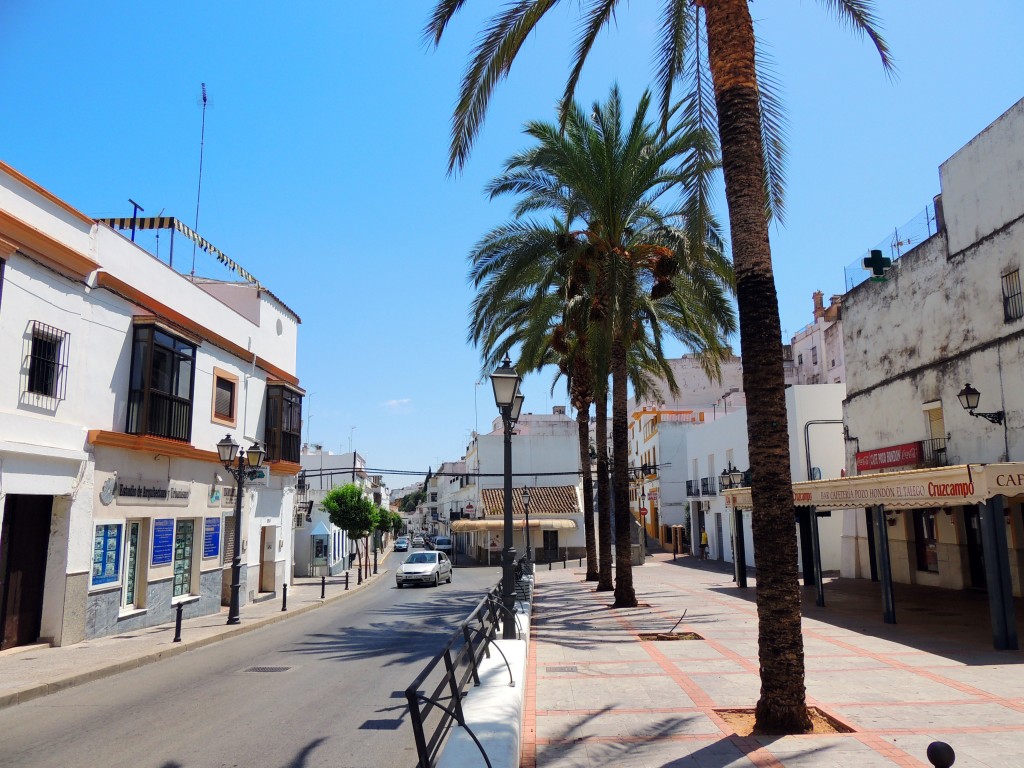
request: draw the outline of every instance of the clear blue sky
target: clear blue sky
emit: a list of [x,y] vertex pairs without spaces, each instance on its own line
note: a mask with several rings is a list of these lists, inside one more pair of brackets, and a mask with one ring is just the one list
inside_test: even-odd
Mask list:
[[[195,215],[200,127],[200,82],[210,94],[199,232],[255,275],[301,315],[299,375],[310,396],[306,401],[309,439],[334,451],[347,450],[350,437],[371,466],[419,470],[460,456],[473,427],[486,431],[495,412],[488,382],[478,387],[479,357],[464,341],[469,304],[466,253],[484,231],[505,219],[508,205],[487,203],[481,190],[506,157],[523,146],[521,127],[527,119],[550,119],[564,83],[578,4],[566,2],[525,46],[510,78],[500,86],[468,166],[458,178],[445,174],[450,111],[470,46],[493,2],[471,1],[437,52],[426,49],[420,36],[431,2],[207,3],[3,3],[0,7],[0,89],[5,107],[0,126],[0,157],[90,216],[131,215],[128,198],[191,223]],[[790,119],[787,224],[771,234],[783,325],[790,335],[811,320],[811,292],[843,293],[843,268],[925,207],[938,190],[938,165],[1024,95],[1019,36],[1024,27],[1024,4],[1019,0],[878,2],[899,70],[897,82],[886,80],[873,49],[833,21],[816,1],[751,4],[760,32],[776,60]],[[593,54],[577,95],[585,103],[604,97],[615,80],[631,103],[650,80],[657,2],[633,0]],[[526,410],[540,412],[567,401],[561,386],[551,395],[549,374],[526,380]],[[196,272],[228,278],[201,256]]]

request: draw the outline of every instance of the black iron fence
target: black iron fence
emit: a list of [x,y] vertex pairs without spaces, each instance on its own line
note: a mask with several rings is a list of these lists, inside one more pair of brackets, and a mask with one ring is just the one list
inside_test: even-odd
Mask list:
[[[433,768],[453,724],[463,727],[477,745],[488,768],[491,764],[479,740],[466,725],[462,709],[462,700],[470,679],[475,686],[480,685],[479,668],[483,658],[489,658],[492,648],[501,654],[500,646],[494,645],[503,609],[500,581],[484,596],[458,629],[453,633],[439,653],[434,657],[405,691],[410,711],[418,757],[417,768]],[[517,598],[528,599],[529,593],[524,588],[528,582],[520,582],[517,588]],[[509,667],[509,686],[516,685]]]

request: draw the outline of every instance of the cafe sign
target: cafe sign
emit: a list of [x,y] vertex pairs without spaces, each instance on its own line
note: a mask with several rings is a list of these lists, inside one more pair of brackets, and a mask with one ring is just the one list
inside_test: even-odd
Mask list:
[[878,471],[884,469],[901,467],[905,468],[920,466],[923,462],[923,448],[921,442],[913,442],[888,447],[858,452],[856,456],[857,469],[859,473]]

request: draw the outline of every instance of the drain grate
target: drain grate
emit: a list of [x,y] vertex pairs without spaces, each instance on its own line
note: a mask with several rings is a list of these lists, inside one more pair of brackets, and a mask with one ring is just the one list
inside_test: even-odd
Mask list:
[[574,673],[578,672],[578,666],[552,666],[546,668],[546,672],[551,673]]
[[292,667],[284,666],[255,666],[244,670],[245,672],[262,673],[284,672],[290,670]]

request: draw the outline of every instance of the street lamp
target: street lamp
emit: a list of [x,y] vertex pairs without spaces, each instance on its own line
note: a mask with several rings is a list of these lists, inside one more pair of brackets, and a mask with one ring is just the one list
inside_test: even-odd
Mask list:
[[519,390],[521,379],[506,355],[500,366],[490,375],[496,404],[500,412],[504,430],[504,514],[502,564],[503,601],[505,612],[503,619],[503,639],[515,639],[514,602],[515,602],[513,568],[516,551],[513,547],[512,486],[512,472],[511,439],[514,426],[520,415],[524,397]]
[[978,406],[980,401],[980,392],[974,388],[968,383],[957,395],[962,407],[969,412],[972,416],[984,418],[994,424],[1002,424],[1005,416],[1005,411],[1001,410],[996,412],[983,413],[985,412],[976,413],[975,410]]
[[[256,478],[262,467],[266,453],[256,440],[247,452],[242,450],[229,433],[217,445],[220,460],[226,469],[236,480],[236,488],[234,518],[234,551],[232,565],[231,597],[227,624],[231,625],[240,623],[240,611],[239,596],[240,584],[242,531],[241,526],[241,502],[245,480]],[[237,466],[232,466],[237,457]]]
[[641,520],[640,520],[643,532],[643,557],[646,558],[647,552],[647,523],[646,518],[648,511],[645,505],[646,503],[647,497],[644,486],[639,498],[639,511]]
[[530,539],[529,513],[530,495],[529,487],[524,487],[522,493],[522,499],[524,506],[525,522],[526,544],[526,560],[528,568],[532,573],[532,551]]

